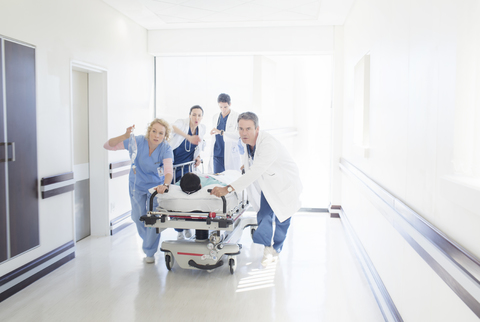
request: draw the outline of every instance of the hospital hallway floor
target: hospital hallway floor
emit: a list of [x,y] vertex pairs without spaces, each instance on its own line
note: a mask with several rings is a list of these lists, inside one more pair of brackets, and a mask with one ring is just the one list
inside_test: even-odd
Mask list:
[[[367,281],[347,239],[340,218],[330,218],[329,213],[297,213],[293,218],[283,250],[278,261],[265,268],[260,267],[264,247],[252,243],[250,229],[245,229],[241,237],[242,252],[237,258],[237,271],[232,275],[226,265],[209,272],[197,270],[181,269],[176,262],[171,271],[167,270],[162,252],[156,253],[156,264],[144,264],[140,239],[133,224],[111,237],[87,237],[76,244],[76,258],[14,295],[0,303],[0,322],[57,321],[171,321],[175,322],[192,321],[198,322],[229,321],[290,321],[367,322],[384,321]],[[162,232],[162,240],[176,239],[176,233],[172,228]]]

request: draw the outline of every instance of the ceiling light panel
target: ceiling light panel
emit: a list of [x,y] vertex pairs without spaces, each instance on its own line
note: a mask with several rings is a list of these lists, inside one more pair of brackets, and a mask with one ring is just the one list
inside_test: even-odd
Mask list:
[[190,0],[182,4],[184,6],[191,7],[199,9],[208,10],[212,11],[219,12],[245,4],[245,1],[239,0]]
[[161,14],[158,15],[165,16],[176,17],[189,20],[190,19],[195,20],[199,20],[210,15],[214,14],[215,12],[208,10],[199,9],[185,6],[181,5],[176,5],[176,6],[163,10]]
[[262,5],[274,8],[276,8],[284,10],[290,10],[297,7],[312,3],[316,3],[319,4],[321,0],[254,0],[252,3],[259,5]]
[[294,12],[290,11],[283,11],[272,14],[264,16],[262,19],[264,21],[303,21],[316,20],[316,16],[307,15]]
[[275,8],[259,5],[257,5],[252,2],[248,2],[240,6],[225,10],[224,12],[238,16],[242,16],[247,18],[250,20],[254,19],[257,20],[261,20],[263,16],[275,13],[281,11],[281,9]]
[[150,0],[148,1],[161,2],[173,4],[179,5],[184,3],[190,0]]
[[313,16],[316,18],[318,17],[319,7],[320,9],[320,3],[318,2],[314,2],[307,4],[291,9],[290,11],[302,14]]

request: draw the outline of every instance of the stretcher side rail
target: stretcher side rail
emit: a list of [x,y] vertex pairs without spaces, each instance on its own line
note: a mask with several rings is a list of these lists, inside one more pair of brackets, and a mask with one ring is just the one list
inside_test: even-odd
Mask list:
[[[188,167],[189,171],[189,172],[193,172],[196,161],[197,160],[192,160],[194,161],[190,161],[183,163],[175,165],[173,165],[173,182],[176,182],[176,172],[177,168],[181,168],[181,176],[182,178],[185,173],[185,167]],[[203,160],[201,160],[202,168],[202,173],[204,172],[203,165]]]
[[[224,216],[212,218],[209,214],[203,213],[187,213],[184,215],[168,215],[162,212],[154,212],[149,215],[142,216],[140,220],[145,222],[145,224],[150,225],[154,225],[159,221],[162,228],[172,227],[170,228],[178,228],[176,224],[169,225],[168,222],[173,222],[177,223],[179,218],[184,221],[200,222],[199,225],[193,225],[195,226],[199,226],[199,228],[204,228],[204,224],[208,226],[214,224],[214,226],[223,229],[227,229],[234,224],[235,220],[229,216]],[[196,228],[194,227],[188,227],[191,228]]]
[[233,229],[232,225],[234,225],[237,220],[243,213],[246,209],[245,203],[243,201],[238,205],[231,209],[228,213],[202,212],[178,212],[165,210],[157,211],[150,211],[145,215],[140,218],[140,220],[145,222],[145,224],[150,226],[160,223],[157,227],[162,228],[180,228],[177,223],[180,221],[192,221],[185,229],[195,228],[196,229],[219,229],[230,230],[229,228]]

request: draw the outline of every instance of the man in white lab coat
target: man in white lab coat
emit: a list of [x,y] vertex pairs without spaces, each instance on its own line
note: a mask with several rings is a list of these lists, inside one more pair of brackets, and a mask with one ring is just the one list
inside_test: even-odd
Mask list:
[[[210,194],[220,197],[232,192],[247,189],[251,204],[257,212],[258,227],[253,236],[253,242],[265,245],[264,256],[261,262],[264,266],[277,259],[282,249],[290,223],[291,216],[300,209],[300,196],[302,189],[298,168],[287,150],[280,142],[267,132],[260,131],[257,116],[251,112],[246,112],[239,115],[238,120],[238,126],[240,137],[245,147],[245,152],[243,156],[243,163],[245,171],[244,175],[226,187],[215,187]],[[275,217],[275,230],[272,224]]]

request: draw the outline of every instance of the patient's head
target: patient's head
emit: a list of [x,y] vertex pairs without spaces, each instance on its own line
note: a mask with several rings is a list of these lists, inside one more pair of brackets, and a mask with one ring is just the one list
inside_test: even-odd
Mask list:
[[188,173],[187,173],[181,178],[180,182],[180,186],[183,192],[188,193],[186,194],[191,194],[201,189],[201,182],[199,177],[195,174],[191,172]]

